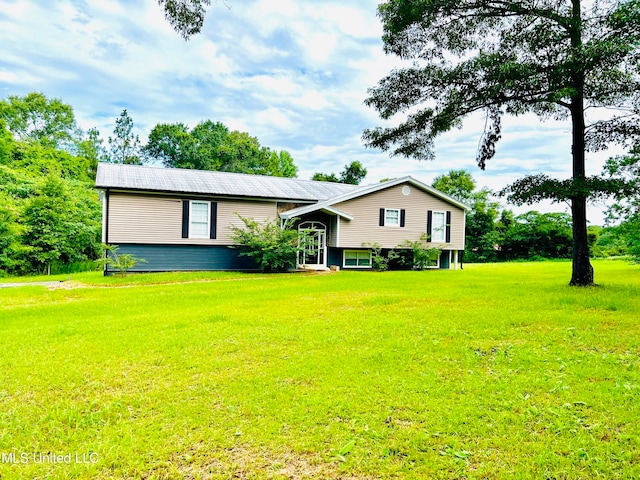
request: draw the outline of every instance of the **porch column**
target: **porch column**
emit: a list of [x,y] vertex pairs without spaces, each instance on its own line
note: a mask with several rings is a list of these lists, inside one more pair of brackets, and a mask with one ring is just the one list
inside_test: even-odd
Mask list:
[[454,258],[454,270],[458,270],[459,263],[459,259],[458,257],[459,253],[458,250],[454,250],[453,252]]

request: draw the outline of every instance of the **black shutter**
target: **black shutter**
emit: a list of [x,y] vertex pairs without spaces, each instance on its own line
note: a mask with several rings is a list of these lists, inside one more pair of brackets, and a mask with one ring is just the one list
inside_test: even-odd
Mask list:
[[431,242],[432,230],[432,213],[434,213],[430,210],[428,210],[427,215],[427,242]]
[[451,242],[451,211],[447,211],[446,214],[446,242],[449,243]]
[[405,227],[405,223],[406,213],[405,209],[401,209],[400,212],[400,227]]
[[211,202],[210,207],[210,239],[216,239],[217,216],[217,202]]
[[187,200],[183,200],[182,211],[182,238],[188,238],[189,234],[189,212],[190,202]]
[[379,226],[384,226],[385,224],[385,210],[384,208],[380,208],[379,213]]

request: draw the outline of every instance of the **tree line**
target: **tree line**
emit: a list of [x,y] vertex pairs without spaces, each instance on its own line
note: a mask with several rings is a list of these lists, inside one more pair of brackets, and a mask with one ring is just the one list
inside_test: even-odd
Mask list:
[[[436,177],[432,186],[469,206],[466,221],[466,241],[464,258],[465,262],[493,262],[519,260],[562,259],[572,259],[572,219],[569,214],[556,212],[543,213],[533,210],[517,215],[510,210],[502,207],[493,192],[486,188],[478,189],[472,176],[467,170],[452,170],[446,174]],[[640,262],[640,196],[614,202],[607,210],[608,226],[588,226],[588,244],[591,257],[632,257],[636,262]],[[620,175],[620,169],[634,170],[639,174],[640,162],[628,156],[609,160],[605,169],[613,176]]]

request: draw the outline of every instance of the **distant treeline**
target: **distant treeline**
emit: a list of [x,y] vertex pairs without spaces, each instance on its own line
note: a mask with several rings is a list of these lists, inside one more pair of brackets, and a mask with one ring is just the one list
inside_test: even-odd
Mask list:
[[[471,210],[467,213],[466,230],[466,241],[464,258],[466,262],[486,262],[572,258],[572,227],[571,216],[565,213],[540,213],[534,210],[517,216],[510,210],[503,208],[488,189],[476,189],[476,183],[470,173],[464,170],[452,170],[448,174],[437,177],[433,182],[433,186],[468,205]],[[589,226],[589,244],[592,257],[631,256],[637,257],[640,252],[640,233],[637,216],[630,214],[616,226]],[[613,215],[618,209],[614,203],[608,214]]]

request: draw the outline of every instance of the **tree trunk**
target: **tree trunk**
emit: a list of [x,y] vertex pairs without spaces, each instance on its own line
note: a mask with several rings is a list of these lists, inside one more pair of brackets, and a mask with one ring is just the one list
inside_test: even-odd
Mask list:
[[574,190],[571,200],[572,216],[572,274],[570,285],[575,286],[588,286],[593,285],[594,275],[593,268],[590,262],[587,229],[587,220],[586,209],[587,199],[584,191],[585,169],[585,137],[584,104],[582,94],[573,99],[571,112],[572,116],[573,138],[572,153]]
[[[573,138],[572,151],[574,192],[571,198],[572,218],[572,274],[570,285],[575,286],[588,286],[593,285],[594,275],[593,268],[590,262],[587,229],[586,207],[587,199],[584,182],[586,176],[585,161],[585,130],[584,107],[584,95],[585,75],[581,68],[576,68],[572,80],[572,86],[575,92],[572,96],[570,109],[572,122],[572,134]],[[580,0],[572,0],[573,9],[572,14],[574,22],[571,34],[571,43],[576,57],[582,50],[582,28]]]
[[594,284],[594,273],[593,268],[590,262],[587,230],[586,213],[586,199],[575,197],[572,200],[572,229],[573,233],[572,248],[572,275],[570,285],[575,286],[589,286]]
[[584,191],[585,169],[585,137],[584,104],[582,94],[573,99],[571,112],[573,132],[572,156],[573,162],[573,178],[575,190],[571,198],[572,218],[572,274],[570,285],[575,286],[593,286],[594,276],[593,268],[590,262],[587,229],[587,220],[586,209],[587,199]]

